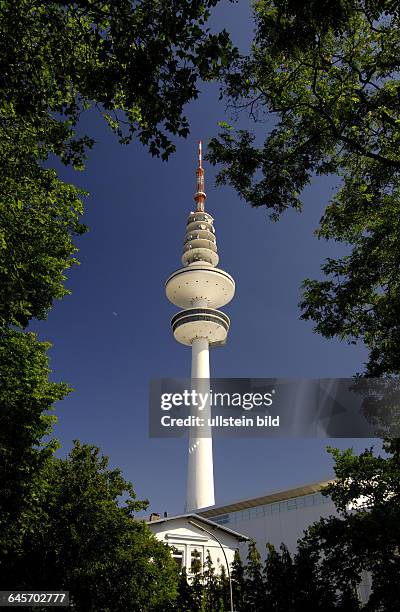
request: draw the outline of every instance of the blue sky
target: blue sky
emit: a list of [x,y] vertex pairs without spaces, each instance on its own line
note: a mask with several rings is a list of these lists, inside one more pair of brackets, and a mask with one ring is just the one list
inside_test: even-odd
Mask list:
[[[86,113],[81,129],[97,139],[84,174],[61,168],[62,177],[87,189],[91,194],[87,201],[85,220],[91,231],[78,240],[80,265],[69,271],[67,285],[73,294],[56,303],[47,321],[33,324],[40,338],[52,341],[51,364],[54,379],[67,381],[76,391],[57,406],[58,423],[54,431],[62,444],[60,455],[67,453],[74,438],[98,445],[134,484],[138,497],[150,499],[153,511],[179,513],[184,508],[187,440],[161,440],[148,438],[148,380],[153,377],[184,377],[190,374],[190,350],[174,342],[168,322],[177,309],[164,296],[164,281],[179,265],[187,215],[193,208],[197,139],[207,142],[217,132],[217,122],[228,118],[223,103],[218,101],[218,87],[206,85],[199,100],[187,107],[192,129],[189,139],[179,142],[177,153],[166,163],[152,158],[138,142],[122,147],[95,113]],[[340,254],[340,247],[316,240],[313,234],[336,181],[318,178],[304,193],[304,213],[287,212],[279,223],[272,223],[264,209],[253,209],[238,198],[233,189],[214,187],[214,169],[205,163],[207,210],[214,216],[221,267],[233,275],[238,286],[234,300],[224,309],[232,320],[228,345],[211,353],[211,366],[214,377],[348,377],[361,370],[366,356],[364,348],[326,340],[314,334],[311,325],[299,320],[300,283],[306,277],[317,277],[323,257]],[[218,439],[214,446],[216,497],[217,503],[265,493],[332,476],[332,462],[325,450],[327,444],[344,448],[352,445],[358,452],[374,442],[370,440],[248,439]],[[215,12],[212,25],[230,30],[236,43],[245,50],[249,44],[252,28],[248,3],[230,4],[224,1]],[[257,133],[261,139],[268,126],[258,124]]]

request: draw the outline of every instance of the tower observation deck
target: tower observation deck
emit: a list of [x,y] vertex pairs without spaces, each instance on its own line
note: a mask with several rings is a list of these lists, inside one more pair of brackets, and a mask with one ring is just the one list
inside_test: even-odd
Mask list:
[[[194,196],[196,203],[196,211],[190,212],[187,223],[182,258],[183,267],[172,273],[166,281],[166,295],[171,302],[182,310],[172,317],[171,324],[174,336],[177,341],[192,348],[192,360],[191,375],[193,388],[200,385],[202,392],[209,387],[210,370],[209,361],[209,348],[225,344],[230,326],[229,317],[218,309],[230,302],[234,295],[235,285],[233,278],[225,271],[217,267],[219,260],[217,249],[213,217],[205,211],[205,203],[204,170],[202,166],[202,145],[199,141],[198,166],[196,172],[196,192]],[[185,512],[214,505],[215,501],[214,492],[213,459],[211,427],[206,432],[203,427],[201,436],[197,435],[196,428],[192,427],[190,432],[188,462],[186,503]],[[201,417],[207,421],[211,414],[211,408],[209,404],[203,409]]]

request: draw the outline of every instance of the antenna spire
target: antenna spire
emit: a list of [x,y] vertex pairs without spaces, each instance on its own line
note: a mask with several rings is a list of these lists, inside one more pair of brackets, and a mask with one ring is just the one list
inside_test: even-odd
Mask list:
[[194,198],[197,204],[196,212],[205,212],[205,203],[206,195],[205,191],[204,174],[204,170],[202,166],[202,142],[201,139],[198,143],[198,166],[196,170],[196,192]]

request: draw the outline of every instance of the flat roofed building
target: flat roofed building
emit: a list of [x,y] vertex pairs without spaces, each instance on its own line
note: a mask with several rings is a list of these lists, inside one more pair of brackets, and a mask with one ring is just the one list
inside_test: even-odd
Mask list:
[[322,495],[321,491],[332,480],[326,480],[297,487],[292,489],[275,492],[264,496],[241,500],[232,503],[199,510],[198,515],[245,534],[256,541],[260,553],[264,556],[266,541],[278,547],[283,541],[292,553],[296,550],[297,542],[303,535],[305,529],[320,518],[338,514],[331,498]]
[[[331,497],[322,495],[322,490],[334,480],[325,480],[314,483],[275,492],[263,496],[241,500],[227,504],[214,506],[197,511],[199,515],[220,525],[239,531],[255,541],[258,549],[264,559],[266,555],[266,543],[269,542],[278,548],[283,541],[293,555],[297,548],[297,541],[302,538],[306,529],[313,523],[331,515],[339,516]],[[363,571],[361,583],[358,588],[359,599],[364,603],[368,600],[371,589],[370,575]],[[247,557],[247,542],[242,542],[239,547],[239,551],[243,560]]]

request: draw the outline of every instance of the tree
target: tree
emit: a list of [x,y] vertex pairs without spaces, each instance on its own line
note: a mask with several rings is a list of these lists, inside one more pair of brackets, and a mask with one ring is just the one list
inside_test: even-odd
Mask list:
[[220,582],[215,572],[215,570],[209,550],[207,550],[207,553],[204,566],[203,578],[204,590],[204,597],[203,608],[205,612],[210,612],[219,611],[221,608],[221,593]]
[[[223,566],[222,564],[218,581],[219,585],[219,606],[215,612],[222,612],[226,611],[231,610],[230,584],[230,582],[224,564]],[[240,611],[240,608],[236,604],[233,598],[235,610]],[[237,552],[235,550],[235,555]]]
[[195,603],[192,588],[188,581],[186,568],[183,567],[180,574],[178,588],[178,594],[175,605],[173,609],[179,612],[189,612],[194,609]]
[[155,538],[144,522],[134,518],[135,513],[147,507],[147,502],[137,500],[131,483],[125,481],[119,469],[109,470],[107,457],[100,455],[98,447],[83,445],[76,441],[68,459],[50,458],[42,473],[42,503],[33,528],[24,535],[21,549],[10,564],[2,568],[2,580],[13,589],[63,589],[71,592],[76,609],[83,612],[131,610],[135,611],[165,609],[175,600],[177,592],[178,571],[169,549]]
[[329,449],[336,461],[335,472],[338,480],[324,489],[324,494],[330,496],[335,504],[340,516],[322,519],[310,527],[301,545],[318,552],[321,574],[328,575],[331,584],[339,595],[337,608],[345,610],[357,610],[356,588],[360,582],[362,571],[369,572],[372,578],[372,592],[368,602],[364,609],[369,612],[388,612],[400,608],[400,590],[398,582],[394,577],[399,575],[400,569],[399,543],[400,539],[399,523],[400,513],[400,440],[386,440],[384,447],[389,457],[374,456],[372,449],[368,449],[359,456],[354,455],[351,449],[342,452],[336,449]]
[[297,607],[305,606],[312,612],[341,610],[345,612],[356,612],[361,609],[357,591],[357,587],[361,580],[361,573],[357,561],[353,555],[348,556],[346,551],[342,551],[342,557],[339,556],[339,547],[336,554],[330,555],[333,551],[334,541],[330,542],[330,553],[325,556],[325,550],[319,547],[319,542],[306,534],[304,538],[298,542],[298,549],[294,558],[295,581],[294,586],[294,602]]
[[264,568],[265,578],[266,602],[266,608],[270,610],[275,610],[281,612],[289,612],[293,610],[294,592],[294,573],[292,559],[287,547],[282,543],[278,552],[272,544],[267,543],[267,555]]
[[198,612],[202,611],[204,599],[203,567],[202,566],[200,553],[196,549],[192,551],[191,562],[191,575],[192,603],[192,612]]
[[331,612],[336,609],[336,596],[335,589],[330,580],[330,576],[320,570],[320,552],[316,547],[307,545],[303,538],[298,543],[298,548],[294,556],[294,604],[295,608],[300,610],[305,608],[311,612]]
[[198,95],[197,82],[199,78],[211,78],[226,60],[231,49],[226,31],[213,35],[205,27],[211,9],[219,0],[187,1],[146,0],[140,3],[133,0],[120,0],[100,3],[94,0],[56,1],[24,0],[16,5],[10,0],[6,0],[2,8],[1,27],[3,34],[1,50],[4,79],[2,83],[3,98],[20,119],[45,117],[51,144],[66,162],[79,160],[83,146],[90,144],[86,139],[70,140],[73,128],[83,110],[96,105],[123,142],[128,141],[135,135],[155,154],[168,153],[175,149],[168,135],[186,136],[190,127],[183,113],[183,106]]
[[57,447],[56,440],[49,438],[55,417],[47,412],[53,408],[53,403],[63,398],[70,390],[68,386],[62,383],[49,382],[48,377],[49,371],[47,352],[51,344],[37,341],[34,333],[21,333],[14,330],[6,330],[0,333],[0,574],[4,574],[10,555],[19,549],[23,535],[31,529],[41,501],[43,482],[39,476]]
[[400,18],[398,4],[387,0],[336,0],[330,2],[283,0],[260,0],[255,4],[256,34],[252,54],[235,61],[226,73],[224,80],[225,93],[235,109],[246,109],[257,124],[269,117],[271,128],[261,149],[254,145],[254,135],[247,130],[235,131],[225,123],[222,132],[210,142],[210,162],[222,164],[218,183],[230,183],[252,206],[266,206],[275,220],[289,207],[302,210],[301,192],[314,175],[334,175],[341,178],[341,186],[327,206],[316,234],[320,238],[342,242],[350,247],[349,253],[338,259],[327,259],[322,267],[324,280],[304,280],[304,297],[300,304],[303,319],[314,321],[316,331],[326,337],[337,337],[352,343],[362,341],[370,351],[365,373],[374,376],[397,374],[400,370],[399,332],[400,260],[399,194],[400,190],[400,116],[398,75]]
[[246,594],[245,569],[242,562],[239,552],[235,550],[234,557],[232,564],[231,574],[233,597],[234,604],[235,608],[238,612],[245,612],[246,608],[245,598]]
[[82,203],[78,196],[83,193],[71,185],[64,184],[57,177],[54,171],[37,168],[32,169],[32,175],[28,177],[22,175],[0,179],[0,328],[11,324],[25,328],[32,318],[45,319],[55,297],[59,299],[70,292],[63,285],[65,278],[64,271],[77,262],[72,256],[77,250],[73,243],[73,237],[84,233],[86,227],[79,222],[79,218],[83,211]]
[[245,598],[247,609],[257,611],[261,611],[265,610],[265,587],[263,578],[261,557],[254,541],[250,541],[247,559],[247,563],[245,567],[245,591],[246,593]]

